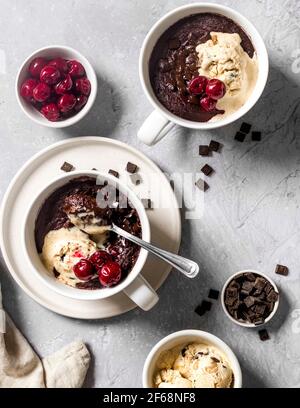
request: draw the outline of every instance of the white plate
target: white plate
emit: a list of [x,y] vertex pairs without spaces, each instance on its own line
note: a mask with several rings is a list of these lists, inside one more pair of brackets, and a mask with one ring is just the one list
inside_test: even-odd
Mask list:
[[[156,178],[156,185],[169,203],[169,208],[155,208],[148,211],[151,230],[152,242],[167,250],[177,253],[179,248],[181,236],[181,219],[175,196],[168,180],[157,166],[144,155],[135,149],[125,144],[115,140],[99,137],[80,137],[66,140],[52,145],[38,153],[22,167],[12,181],[6,193],[2,204],[0,226],[0,243],[3,255],[9,270],[13,277],[29,296],[42,305],[53,311],[66,316],[85,319],[99,319],[119,315],[137,307],[125,294],[118,294],[108,299],[93,301],[83,301],[70,299],[51,291],[34,277],[34,273],[26,260],[25,255],[14,249],[22,248],[20,228],[25,213],[33,195],[46,183],[62,172],[60,168],[64,161],[71,163],[79,170],[85,170],[94,168],[106,172],[110,169],[118,170],[121,180],[125,181],[140,197],[151,198],[154,204],[158,204],[157,191],[151,191],[150,179],[154,173]],[[171,269],[168,265],[149,255],[142,274],[156,290],[163,284]],[[125,168],[128,160],[138,165],[143,179],[140,185],[134,186],[128,178]]]

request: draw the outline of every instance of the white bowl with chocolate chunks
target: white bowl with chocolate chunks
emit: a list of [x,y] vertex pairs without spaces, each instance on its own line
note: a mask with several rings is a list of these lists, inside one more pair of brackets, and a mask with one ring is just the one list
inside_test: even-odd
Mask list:
[[157,294],[140,274],[147,257],[147,252],[139,247],[109,230],[110,225],[114,224],[139,237],[150,242],[150,225],[144,206],[135,194],[115,176],[94,171],[72,171],[55,178],[40,191],[33,200],[25,217],[23,230],[24,244],[24,251],[34,274],[38,278],[50,289],[64,296],[79,300],[95,300],[110,297],[122,291],[144,310],[149,310],[158,300]]
[[270,321],[276,313],[279,305],[279,291],[274,281],[264,274],[255,270],[243,270],[233,275],[227,280],[222,289],[221,300],[225,314],[235,323],[241,326],[251,328],[261,326]]

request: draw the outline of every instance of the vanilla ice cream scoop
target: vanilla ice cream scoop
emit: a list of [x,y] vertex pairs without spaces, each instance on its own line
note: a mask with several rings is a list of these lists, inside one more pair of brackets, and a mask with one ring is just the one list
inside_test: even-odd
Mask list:
[[[244,105],[251,95],[254,89],[258,76],[258,64],[256,54],[251,58],[244,50],[241,45],[241,38],[239,34],[235,33],[231,34],[218,32],[210,32],[211,39],[203,43],[199,44],[196,48],[198,54],[199,74],[207,77],[211,79],[216,78],[222,81],[226,86],[226,93],[224,97],[218,101],[217,108],[225,111],[222,118],[231,114],[239,109]],[[217,115],[210,120],[212,121],[219,120],[221,115]]]
[[87,258],[97,250],[97,246],[95,242],[89,239],[88,235],[75,227],[69,229],[63,228],[56,230],[51,230],[45,237],[41,257],[44,264],[49,272],[53,274],[55,270],[58,274],[57,279],[63,283],[72,286],[76,286],[76,283],[82,282],[75,276],[73,269],[74,265],[82,258]]
[[233,384],[233,373],[229,363],[223,353],[215,347],[205,344],[193,343],[184,347],[176,348],[163,352],[160,356],[157,363],[157,370],[154,379],[154,383],[156,387],[166,387],[168,383],[171,387],[193,388],[230,388]]

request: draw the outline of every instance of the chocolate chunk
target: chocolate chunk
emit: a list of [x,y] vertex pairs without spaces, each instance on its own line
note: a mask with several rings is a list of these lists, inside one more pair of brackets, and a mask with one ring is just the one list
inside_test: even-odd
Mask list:
[[254,274],[252,273],[247,273],[246,276],[247,280],[253,282],[257,279],[256,278]]
[[246,138],[246,134],[241,132],[237,132],[235,136],[235,140],[239,141],[240,142],[244,142],[245,138]]
[[266,308],[266,305],[262,304],[256,304],[254,308],[254,312],[258,315],[256,316],[263,316]]
[[67,162],[64,162],[62,166],[61,165],[61,170],[65,172],[72,172],[70,171],[74,170],[74,166],[71,164]]
[[212,361],[216,362],[217,363],[221,362],[220,361],[220,360],[214,357],[210,357]]
[[111,169],[107,172],[117,178],[119,178],[119,173],[116,171]]
[[247,308],[249,308],[255,304],[255,298],[252,296],[247,296],[244,300],[244,302]]
[[267,282],[265,278],[261,277],[257,277],[254,283],[254,287],[255,289],[260,291],[260,294],[261,292],[264,288]]
[[216,300],[219,298],[219,292],[218,290],[210,289],[209,291],[208,298]]
[[243,122],[240,128],[240,132],[247,134],[249,133],[252,127],[252,125],[248,123],[244,122]]
[[265,341],[269,340],[270,339],[268,331],[265,329],[263,329],[258,332],[259,334],[260,340]]
[[140,184],[142,180],[140,175],[136,173],[132,174],[130,176],[131,181],[134,185],[138,185]]
[[276,302],[278,299],[278,294],[279,293],[275,292],[276,291],[272,289],[267,296],[267,300],[270,302]]
[[264,292],[268,295],[271,290],[273,290],[273,287],[268,281],[264,288]]
[[242,289],[244,292],[249,294],[253,288],[253,282],[248,281],[244,281],[242,284]]
[[238,294],[238,288],[230,286],[226,289],[226,295],[229,297],[237,298]]
[[276,267],[275,273],[283,276],[287,276],[288,274],[288,267],[287,267],[283,265],[278,264]]
[[200,145],[199,148],[199,155],[204,156],[209,156],[210,150],[208,145]]
[[169,40],[168,46],[171,50],[175,50],[179,48],[181,45],[180,40],[176,38]]
[[261,141],[261,132],[259,131],[253,131],[252,134],[252,140],[255,141]]
[[208,190],[209,186],[207,182],[202,179],[199,179],[195,184],[199,189],[205,192]]
[[209,150],[211,151],[218,152],[220,148],[220,146],[221,146],[219,142],[212,140],[211,141],[209,145]]
[[91,169],[94,171],[98,171],[98,169],[94,168]]
[[196,307],[195,312],[199,315],[201,316],[205,314],[206,312],[211,310],[212,303],[208,301],[205,300],[204,299],[200,305]]
[[187,347],[185,347],[181,350],[181,354],[184,358],[187,350]]
[[202,172],[207,176],[211,175],[213,171],[214,171],[212,167],[207,164],[206,164],[201,168],[201,172]]
[[137,165],[130,162],[128,162],[126,168],[127,172],[132,173],[130,174],[136,173],[136,172],[138,168],[138,166]]
[[147,198],[148,199],[141,199],[141,201],[145,209],[152,209],[153,207],[152,208],[152,203],[151,199]]

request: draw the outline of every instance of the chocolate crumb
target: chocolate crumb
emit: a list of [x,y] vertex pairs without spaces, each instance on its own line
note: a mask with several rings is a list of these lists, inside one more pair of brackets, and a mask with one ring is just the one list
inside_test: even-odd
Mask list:
[[270,337],[268,331],[265,329],[263,329],[258,332],[259,334],[259,336],[262,341],[266,341],[270,339]]
[[246,138],[246,134],[241,132],[237,132],[235,136],[235,140],[239,141],[240,142],[244,142],[245,138]]
[[212,140],[211,141],[209,145],[209,150],[211,151],[218,152],[221,146],[219,142]]
[[61,165],[61,170],[65,172],[70,172],[75,169],[73,165],[67,162],[64,162],[62,166]]
[[200,190],[206,192],[208,190],[209,186],[207,182],[200,178],[195,184]]
[[208,145],[200,145],[199,148],[199,155],[204,156],[209,156],[210,150]]
[[240,128],[240,132],[247,134],[249,133],[252,127],[252,125],[248,123],[244,122],[243,122]]
[[127,172],[131,173],[132,174],[136,173],[136,172],[138,168],[139,167],[135,164],[130,162],[128,162],[126,168]]
[[119,173],[116,171],[111,169],[107,172],[117,178],[119,178]]
[[219,291],[214,289],[210,289],[209,291],[208,298],[216,300],[218,300],[219,296]]
[[253,131],[252,134],[252,140],[255,141],[261,141],[261,132],[259,131]]
[[275,273],[283,276],[287,276],[289,271],[288,272],[288,267],[283,265],[278,264],[276,267],[275,272]]
[[203,172],[206,176],[210,176],[213,172],[214,171],[212,167],[207,164],[206,164],[201,168],[201,172]]

